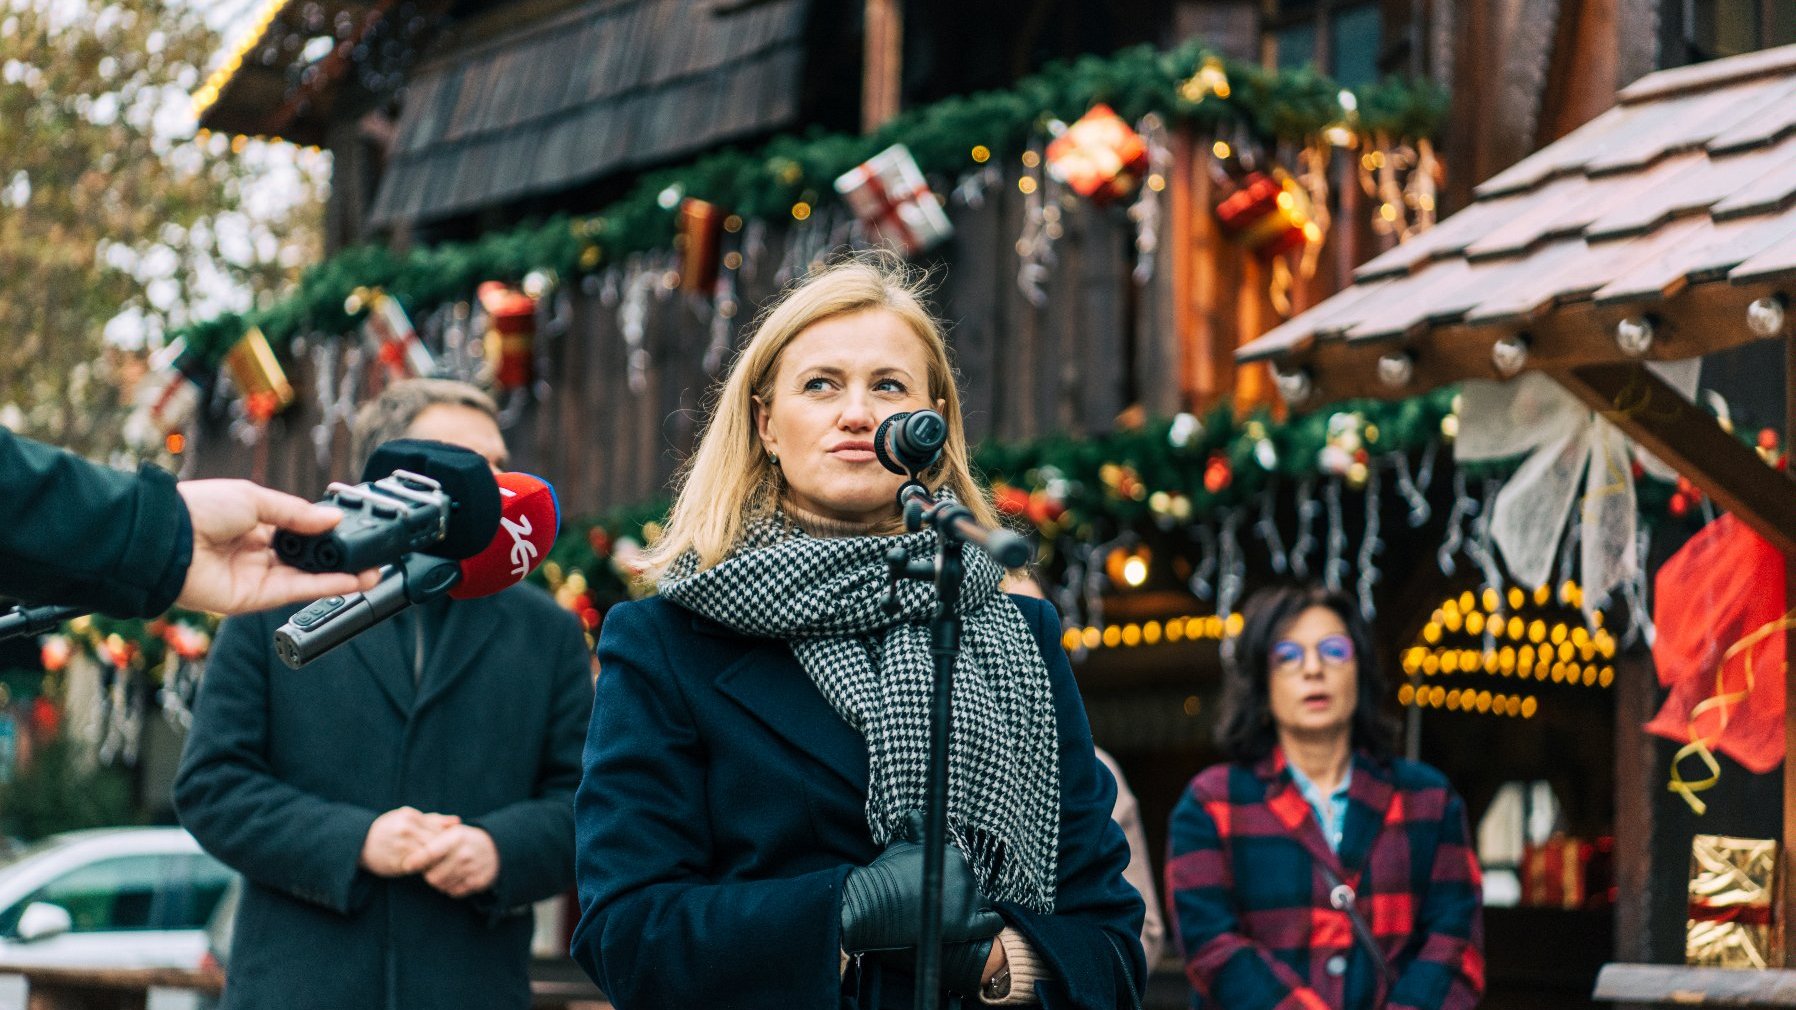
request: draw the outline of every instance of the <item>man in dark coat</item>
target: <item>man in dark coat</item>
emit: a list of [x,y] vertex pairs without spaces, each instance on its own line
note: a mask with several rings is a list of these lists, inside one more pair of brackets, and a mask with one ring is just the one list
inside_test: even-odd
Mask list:
[[[572,883],[572,801],[592,694],[588,650],[578,623],[535,586],[519,585],[482,600],[438,601],[406,611],[296,672],[277,663],[270,643],[293,607],[228,620],[217,637],[174,792],[181,819],[208,851],[246,875],[223,999],[226,1008],[527,1008],[532,903],[564,892]],[[413,382],[395,385],[357,420],[364,449],[399,434],[464,444],[502,467],[504,451],[489,399],[461,383]]]

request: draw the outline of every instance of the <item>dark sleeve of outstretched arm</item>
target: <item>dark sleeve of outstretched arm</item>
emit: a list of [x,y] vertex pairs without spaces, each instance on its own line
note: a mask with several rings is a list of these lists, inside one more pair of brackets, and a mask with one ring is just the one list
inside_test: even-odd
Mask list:
[[188,513],[170,474],[147,463],[135,474],[93,464],[68,452],[18,437],[0,428],[0,594],[33,603],[76,606],[119,617],[150,617],[170,608],[182,587],[192,555],[192,529]]

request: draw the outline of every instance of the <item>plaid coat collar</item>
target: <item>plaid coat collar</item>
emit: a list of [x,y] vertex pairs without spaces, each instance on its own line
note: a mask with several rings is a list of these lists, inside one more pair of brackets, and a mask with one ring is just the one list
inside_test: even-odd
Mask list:
[[1353,772],[1348,792],[1348,808],[1339,854],[1330,848],[1313,811],[1293,779],[1282,747],[1276,747],[1254,766],[1254,773],[1266,786],[1265,804],[1286,828],[1300,840],[1312,857],[1331,867],[1341,880],[1356,889],[1373,843],[1388,819],[1395,793],[1390,766],[1357,749],[1352,756]]

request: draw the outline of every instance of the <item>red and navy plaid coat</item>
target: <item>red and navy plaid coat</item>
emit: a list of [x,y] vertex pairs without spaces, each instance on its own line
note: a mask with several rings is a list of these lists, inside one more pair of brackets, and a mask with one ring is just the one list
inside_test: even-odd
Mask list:
[[[1386,764],[1356,753],[1339,856],[1331,851],[1314,814],[1287,770],[1283,752],[1278,750],[1254,767],[1236,763],[1213,766],[1193,779],[1172,815],[1166,881],[1168,911],[1198,1006],[1250,1010],[1466,1010],[1476,1005],[1484,985],[1480,871],[1470,844],[1465,806],[1438,770],[1400,759]],[[1394,976],[1387,982],[1369,953],[1355,941],[1349,915],[1330,906],[1325,864],[1351,887]]]

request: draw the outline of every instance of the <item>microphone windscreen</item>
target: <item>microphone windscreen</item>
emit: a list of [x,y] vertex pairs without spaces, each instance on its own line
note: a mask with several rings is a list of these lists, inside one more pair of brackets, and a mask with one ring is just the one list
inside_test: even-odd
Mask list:
[[545,558],[555,540],[559,523],[559,509],[553,488],[542,479],[526,473],[506,472],[497,476],[497,492],[502,504],[497,531],[485,549],[461,562],[462,580],[449,594],[454,599],[468,599],[491,595],[518,583]]
[[424,553],[452,559],[470,558],[488,546],[496,535],[501,509],[499,489],[487,459],[466,447],[420,439],[397,439],[382,444],[374,450],[360,477],[363,483],[387,477],[396,469],[404,469],[436,480],[454,503],[444,539],[425,549]]

